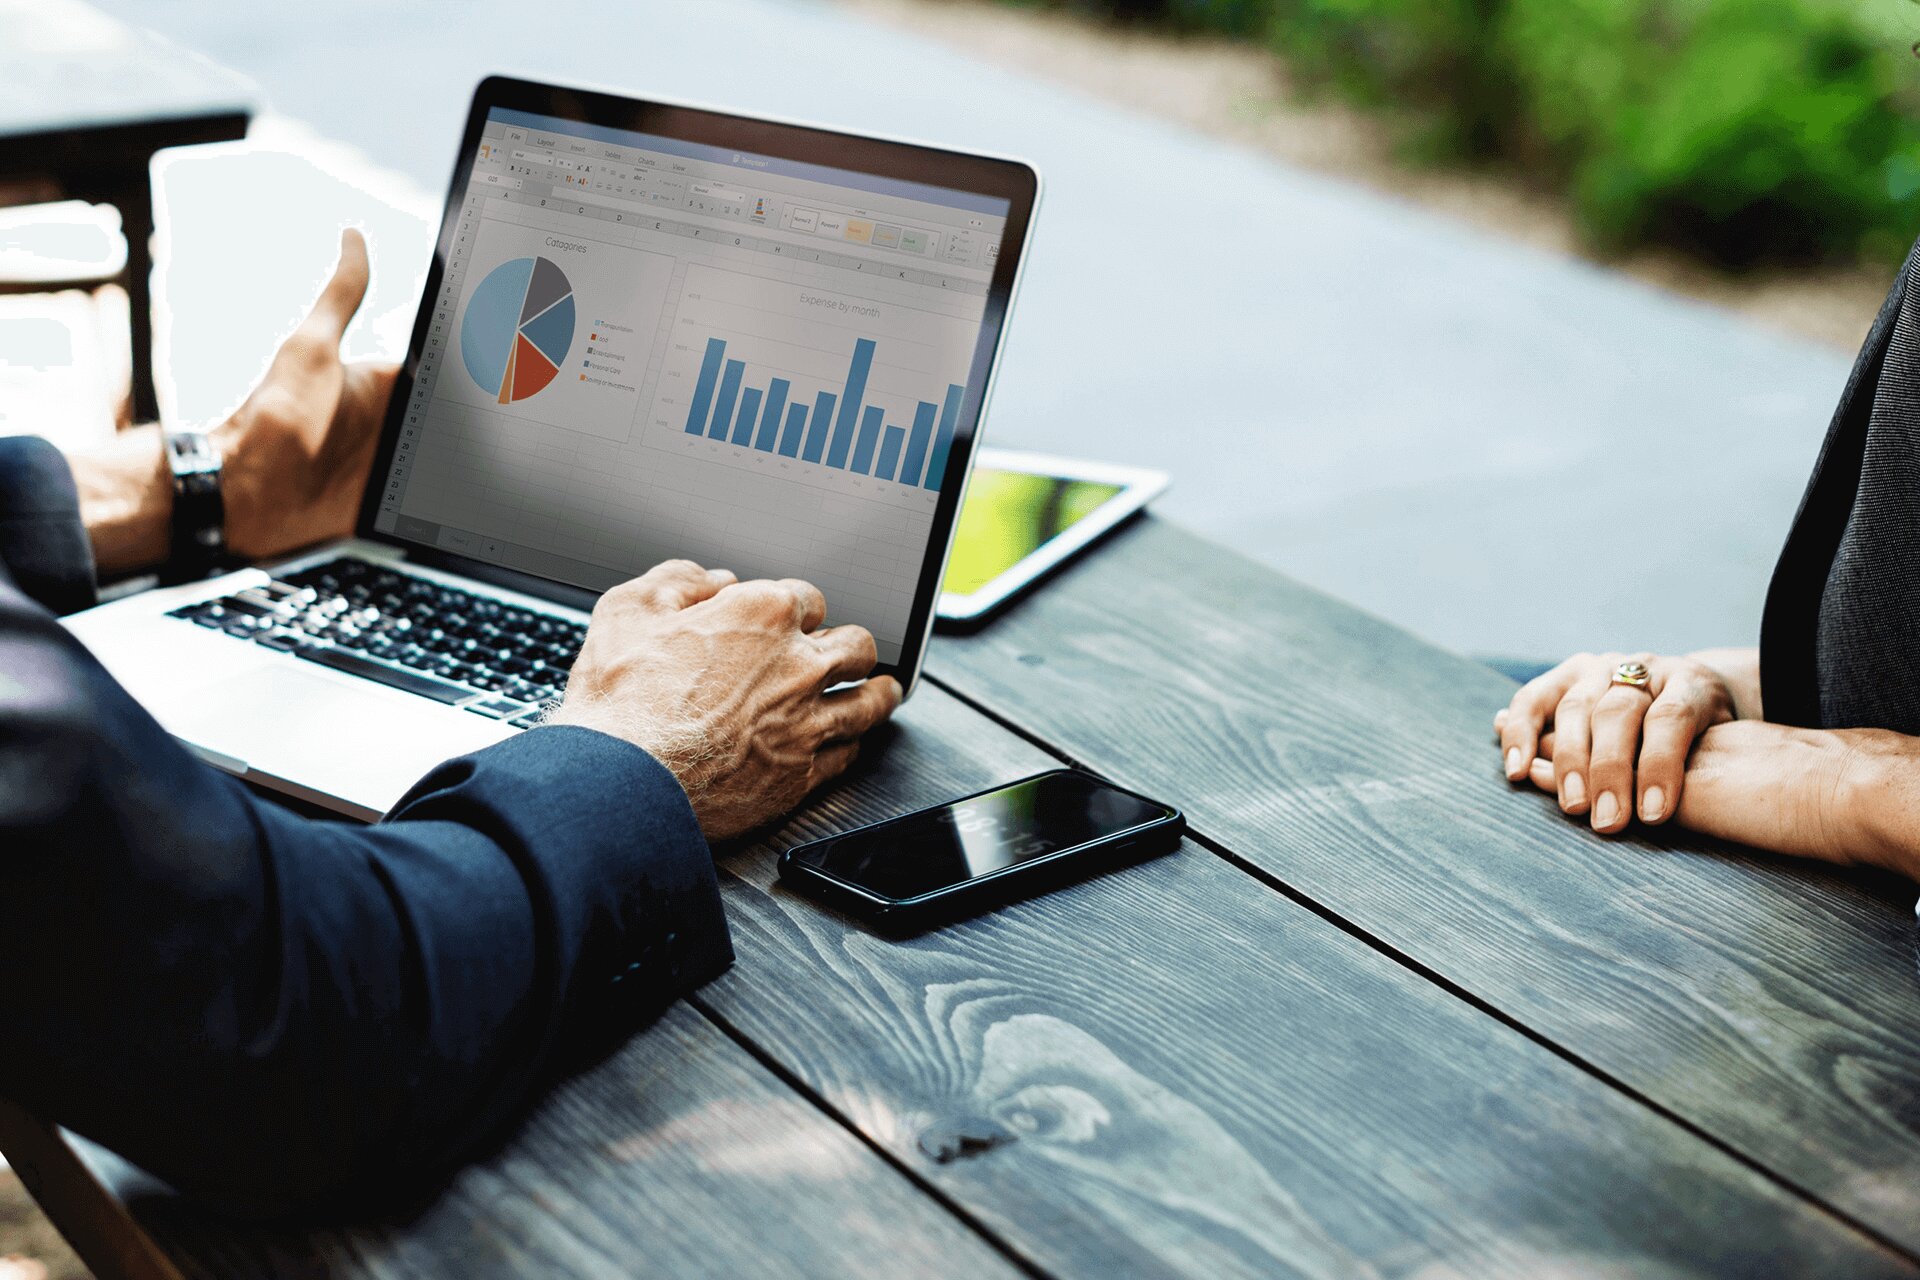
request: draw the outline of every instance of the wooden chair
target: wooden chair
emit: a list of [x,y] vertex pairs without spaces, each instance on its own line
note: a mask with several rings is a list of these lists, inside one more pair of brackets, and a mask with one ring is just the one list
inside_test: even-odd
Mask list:
[[61,1130],[13,1104],[0,1099],[0,1151],[39,1206],[98,1280],[183,1280],[179,1273],[77,1152]]

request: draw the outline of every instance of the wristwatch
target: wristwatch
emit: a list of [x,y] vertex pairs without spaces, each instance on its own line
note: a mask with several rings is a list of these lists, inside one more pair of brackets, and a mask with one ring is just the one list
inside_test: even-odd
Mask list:
[[167,456],[172,475],[173,491],[171,552],[165,576],[176,581],[188,581],[205,576],[220,564],[225,554],[225,512],[221,486],[222,454],[208,433],[186,430],[169,430],[165,436]]

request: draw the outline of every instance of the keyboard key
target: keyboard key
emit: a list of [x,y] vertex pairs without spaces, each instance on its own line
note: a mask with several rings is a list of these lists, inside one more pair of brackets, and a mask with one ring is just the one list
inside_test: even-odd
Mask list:
[[312,646],[299,651],[299,656],[307,660],[445,703],[452,704],[473,697],[472,691],[459,685],[419,673],[384,665],[357,654],[330,647]]
[[585,626],[359,560],[345,558],[314,566],[218,600],[186,605],[170,615],[277,649],[331,654],[326,663],[402,687],[415,671],[436,685],[414,690],[432,696],[447,694],[439,685],[464,687],[448,701],[483,693],[499,695],[486,701],[524,711],[526,704],[557,701],[584,638]]
[[229,613],[243,614],[258,617],[274,615],[275,611],[271,605],[247,599],[240,595],[224,597],[219,603]]

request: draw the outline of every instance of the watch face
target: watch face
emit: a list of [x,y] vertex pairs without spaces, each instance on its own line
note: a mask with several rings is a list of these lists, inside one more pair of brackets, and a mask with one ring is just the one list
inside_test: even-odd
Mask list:
[[166,438],[170,465],[175,475],[184,475],[216,472],[220,468],[222,460],[219,450],[210,437],[202,432],[183,432],[168,433]]

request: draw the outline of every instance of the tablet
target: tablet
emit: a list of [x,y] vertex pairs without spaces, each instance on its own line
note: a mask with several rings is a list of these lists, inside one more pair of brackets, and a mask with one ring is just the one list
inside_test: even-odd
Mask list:
[[1169,485],[1168,475],[1153,470],[1032,453],[981,449],[960,515],[942,586],[937,615],[944,629],[960,630],[981,623],[1056,568],[1139,511]]

